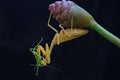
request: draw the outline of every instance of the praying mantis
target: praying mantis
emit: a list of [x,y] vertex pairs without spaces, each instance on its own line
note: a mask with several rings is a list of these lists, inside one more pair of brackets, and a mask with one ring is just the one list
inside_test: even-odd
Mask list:
[[40,42],[33,48],[30,48],[30,50],[33,54],[36,60],[36,65],[34,65],[36,68],[36,74],[34,75],[38,75],[38,71],[40,67],[48,66],[46,65],[49,64],[50,64],[51,60],[50,55],[51,57],[52,50],[55,45],[59,45],[61,43],[74,39],[84,35],[88,33],[88,30],[86,29],[77,28],[73,28],[73,18],[72,18],[70,23],[71,25],[71,27],[66,29],[65,29],[60,25],[58,26],[62,29],[61,30],[59,33],[58,30],[54,28],[54,27],[50,25],[50,20],[52,15],[50,13],[50,16],[49,16],[47,24],[49,28],[50,28],[55,32],[56,32],[51,42],[50,47],[49,46],[47,42],[44,49],[40,44],[41,43],[43,39],[41,38]]

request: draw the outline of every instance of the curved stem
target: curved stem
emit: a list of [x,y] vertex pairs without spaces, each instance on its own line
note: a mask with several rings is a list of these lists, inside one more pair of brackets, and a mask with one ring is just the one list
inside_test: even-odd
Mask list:
[[120,39],[116,36],[111,33],[105,29],[95,21],[93,21],[92,23],[91,21],[91,25],[90,28],[96,31],[102,36],[117,46],[120,47]]

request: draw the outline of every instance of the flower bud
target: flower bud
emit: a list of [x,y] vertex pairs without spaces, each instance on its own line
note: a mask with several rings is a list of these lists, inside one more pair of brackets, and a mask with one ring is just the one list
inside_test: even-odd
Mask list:
[[56,2],[49,5],[49,9],[54,18],[63,26],[66,27],[71,27],[71,21],[73,18],[73,27],[82,28],[86,28],[90,26],[91,24],[91,20],[93,23],[94,20],[92,16],[85,10],[73,2],[71,1],[61,0],[63,1],[56,1]]

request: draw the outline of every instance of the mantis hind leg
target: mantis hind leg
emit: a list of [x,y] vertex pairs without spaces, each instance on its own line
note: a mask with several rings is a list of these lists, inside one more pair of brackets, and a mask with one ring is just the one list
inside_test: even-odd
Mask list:
[[60,41],[59,40],[59,35],[58,30],[54,28],[54,27],[50,25],[50,20],[52,15],[50,13],[47,24],[49,28],[50,27],[55,33],[56,31],[58,41],[57,43],[59,46]]

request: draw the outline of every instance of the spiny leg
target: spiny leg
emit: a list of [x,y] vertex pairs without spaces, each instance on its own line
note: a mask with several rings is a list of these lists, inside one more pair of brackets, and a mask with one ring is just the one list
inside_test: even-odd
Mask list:
[[40,55],[41,53],[41,51],[44,56],[46,52],[44,48],[40,45],[38,45],[37,50],[37,54],[39,54]]
[[59,46],[59,41],[60,43],[59,38],[59,34],[57,30],[52,26],[50,24],[50,20],[52,15],[50,13],[47,24],[48,26],[49,27],[54,31],[56,32],[58,40],[58,43],[57,43]]
[[[37,48],[37,54],[41,55],[42,58],[45,60],[45,62],[49,64],[50,63],[50,50],[48,44],[46,43],[46,47],[45,47],[46,49],[45,49],[41,45],[38,45],[38,48]],[[41,53],[41,52],[43,52]],[[42,55],[41,54],[42,54]]]
[[51,54],[50,49],[47,43],[46,44],[46,55],[45,53],[47,64],[49,64],[51,60],[50,61],[51,57],[50,59]]

